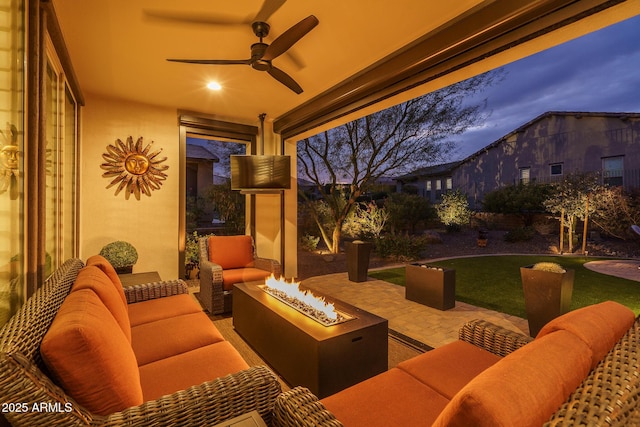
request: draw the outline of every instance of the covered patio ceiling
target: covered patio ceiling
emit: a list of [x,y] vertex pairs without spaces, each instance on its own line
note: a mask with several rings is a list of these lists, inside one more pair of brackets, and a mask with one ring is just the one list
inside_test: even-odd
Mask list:
[[[462,0],[451,2],[428,0],[363,0],[341,1],[265,0],[186,0],[179,2],[168,0],[50,0],[54,7],[80,88],[84,94],[95,94],[211,115],[219,120],[255,124],[259,114],[265,112],[275,131],[287,138],[328,128],[515,60],[636,15],[640,13],[640,0],[549,0],[527,1],[501,0]],[[271,29],[264,42],[268,44],[304,18],[314,14],[319,23],[287,51],[273,60],[273,65],[292,77],[304,91],[297,94],[265,72],[252,69],[249,65],[208,65],[167,62],[166,58],[244,60],[250,57],[250,46],[258,41],[250,24],[263,6],[272,9],[264,15]],[[205,87],[210,80],[220,82],[222,89],[214,92]]]

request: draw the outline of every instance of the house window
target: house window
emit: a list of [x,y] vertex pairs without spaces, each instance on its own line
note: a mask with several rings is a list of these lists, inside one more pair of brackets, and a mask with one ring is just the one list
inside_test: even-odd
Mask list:
[[436,191],[441,191],[442,189],[442,181],[438,179],[437,181],[436,179]]
[[563,164],[561,163],[557,163],[555,164],[551,164],[550,167],[550,175],[553,176],[559,176],[563,175]]
[[624,156],[615,156],[615,157],[602,158],[603,180],[604,184],[610,186],[623,186],[623,164]]
[[519,183],[522,184],[528,184],[530,181],[530,167],[524,167],[519,169]]
[[430,181],[426,181],[425,184],[426,191],[429,192],[432,190],[432,182]]
[[446,190],[452,190],[452,179],[453,178],[450,177],[446,178],[446,182],[445,186]]

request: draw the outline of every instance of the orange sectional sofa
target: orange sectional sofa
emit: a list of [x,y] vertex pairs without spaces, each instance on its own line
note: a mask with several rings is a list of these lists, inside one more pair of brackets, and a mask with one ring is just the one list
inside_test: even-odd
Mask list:
[[280,395],[275,404],[273,425],[278,426],[345,426],[349,427],[438,426],[482,427],[509,426],[523,427],[592,425],[597,426],[640,425],[640,361],[640,322],[629,309],[615,302],[605,302],[567,313],[546,325],[534,340],[527,336],[503,329],[484,321],[474,321],[462,326],[459,340],[403,362],[393,369],[320,400],[303,387],[297,387]]
[[112,266],[102,256],[92,256],[84,266],[80,260],[69,260],[36,292],[0,332],[0,396],[2,403],[14,403],[4,414],[13,425],[190,425],[212,425],[256,409],[265,420],[269,421],[274,400],[282,390],[276,376],[265,366],[249,367],[237,351],[224,338],[189,293],[185,283],[180,280],[140,285],[123,288]]

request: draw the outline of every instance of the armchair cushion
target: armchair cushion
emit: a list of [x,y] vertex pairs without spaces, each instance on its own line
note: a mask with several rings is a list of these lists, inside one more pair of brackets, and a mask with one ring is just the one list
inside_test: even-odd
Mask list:
[[263,270],[255,268],[240,268],[236,269],[223,270],[223,286],[224,290],[232,290],[234,284],[261,280],[273,274],[269,271]]
[[253,241],[251,236],[242,235],[236,236],[210,236],[208,240],[208,247],[209,261],[220,265],[224,270],[229,269],[249,267],[253,267],[254,255]]
[[71,293],[62,304],[49,330],[42,340],[40,349],[43,360],[53,375],[68,394],[90,411],[102,415],[106,415],[143,403],[141,383],[136,359],[130,344],[112,315],[94,292],[89,289],[82,289]]

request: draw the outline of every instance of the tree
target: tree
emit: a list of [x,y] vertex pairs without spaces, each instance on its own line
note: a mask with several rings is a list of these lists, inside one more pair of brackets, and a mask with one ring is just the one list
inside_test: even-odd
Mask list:
[[484,119],[482,112],[486,103],[466,104],[468,97],[479,92],[493,82],[496,72],[489,72],[343,125],[298,142],[299,176],[312,182],[331,212],[333,226],[331,230],[323,228],[318,221],[321,235],[331,252],[339,252],[343,224],[358,198],[380,178],[388,174],[402,174],[443,159],[452,147],[452,143],[448,138],[463,132],[471,126],[481,123]]
[[393,232],[399,232],[405,230],[414,235],[417,226],[420,222],[436,217],[435,212],[429,201],[425,198],[415,194],[399,193],[395,193],[386,198],[384,206],[389,211],[391,230]]
[[[579,173],[569,175],[561,182],[554,185],[554,189],[551,195],[545,200],[544,204],[548,211],[559,215],[567,231],[569,252],[573,253],[573,242],[577,218],[584,220],[590,215],[596,211],[598,207],[597,198],[593,196],[602,192],[602,186],[598,183],[599,179],[597,174]],[[559,250],[563,250],[562,244]]]

